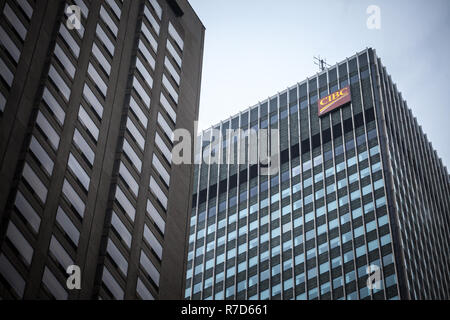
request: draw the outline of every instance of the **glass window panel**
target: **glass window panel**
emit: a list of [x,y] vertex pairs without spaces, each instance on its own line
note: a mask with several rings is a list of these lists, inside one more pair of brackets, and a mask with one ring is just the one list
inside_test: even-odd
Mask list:
[[61,64],[66,70],[71,77],[73,80],[73,78],[75,74],[75,68],[72,63],[58,43],[56,43],[55,47],[54,52]]
[[139,46],[138,44],[139,49],[146,60],[152,68],[153,70],[155,69],[155,65],[156,63],[154,58],[146,46],[142,41],[143,40],[139,40]]
[[138,57],[136,61],[136,66],[138,70],[142,75],[145,81],[150,88],[154,87],[153,86],[153,79],[152,77],[145,66],[142,63],[139,57]]
[[53,162],[45,150],[37,140],[34,136],[32,136],[30,144],[30,149],[39,161],[42,166],[47,172],[50,176],[52,174],[53,168]]
[[128,199],[121,189],[120,186],[117,186],[115,196],[118,202],[122,207],[131,220],[134,221],[135,215],[135,208],[132,204]]
[[130,100],[130,106],[132,110],[135,114],[138,120],[140,121],[144,128],[147,128],[148,119],[147,117],[139,106],[136,102],[132,95],[131,97]]
[[127,118],[127,122],[126,126],[129,131],[131,135],[135,140],[138,145],[141,149],[142,150],[144,150],[145,143],[145,139],[144,138],[139,131],[130,118]]
[[377,190],[383,187],[384,187],[384,183],[383,179],[381,179],[377,181],[374,184],[374,190]]
[[99,130],[88,114],[83,107],[84,106],[80,106],[78,117],[79,117],[80,121],[88,130],[92,135],[96,142],[98,140]]
[[[90,63],[89,62],[88,71],[88,72],[93,81],[95,85],[100,91],[105,98],[107,91],[107,89],[108,89],[106,84],[100,76],[95,67]],[[101,104],[90,89],[87,84],[85,84],[83,92],[85,96],[97,112],[101,118],[102,112],[97,111],[98,110],[102,110]],[[85,91],[87,90],[88,92]]]
[[65,113],[57,101],[48,89],[45,86],[43,94],[43,99],[55,116],[57,120],[60,125],[63,125],[65,118]]
[[15,205],[20,212],[25,218],[31,226],[33,230],[37,233],[39,229],[41,219],[40,217],[33,208],[20,191],[18,191],[16,197],[15,201]]
[[74,0],[75,4],[79,6],[84,17],[87,18],[89,11],[83,0]]
[[153,177],[151,177],[150,182],[150,188],[156,197],[160,202],[162,204],[163,208],[167,210],[167,198],[163,191],[162,190],[159,185]]
[[146,107],[149,108],[150,108],[150,101],[151,103],[150,97],[147,93],[145,89],[143,88],[141,84],[135,76],[133,79],[133,87],[136,91]]
[[164,132],[171,142],[173,142],[173,132],[172,130],[164,118],[161,114],[162,113],[158,113],[158,118],[157,120],[159,125],[160,125]]
[[94,153],[89,145],[85,140],[79,131],[75,128],[73,139],[73,140],[75,144],[84,155],[87,159],[91,165],[93,165],[95,156],[95,153]]
[[158,23],[151,13],[150,12],[147,7],[146,5],[144,8],[144,12],[145,16],[149,21],[151,25],[155,31],[157,35],[159,35],[160,29],[160,27]]
[[69,100],[70,95],[71,91],[70,89],[62,78],[53,66],[51,64],[49,72],[49,76],[53,81],[58,89],[67,101]]
[[21,275],[19,273],[11,263],[6,257],[4,254],[0,254],[0,274],[2,274],[4,279],[7,281],[14,290],[19,297],[22,297],[24,292],[25,286],[25,282]]
[[14,60],[17,64],[18,63],[21,52],[20,51],[3,28],[4,27],[0,26],[0,42]]
[[12,83],[14,79],[14,75],[10,70],[8,67],[0,57],[0,73],[2,77],[8,85],[10,88],[12,85]]
[[61,23],[60,26],[59,32],[62,37],[68,45],[75,57],[78,58],[80,52],[80,48],[78,44],[67,29],[64,23]]
[[61,227],[67,235],[73,242],[76,245],[78,245],[80,233],[71,220],[64,211],[61,207],[58,207],[56,218],[56,220]]
[[84,216],[85,204],[82,199],[81,199],[73,188],[67,180],[65,178],[64,182],[62,192],[63,190],[63,193],[67,198],[69,204],[71,204],[76,211],[80,216],[82,219]]
[[165,228],[165,222],[159,213],[153,205],[150,200],[147,200],[147,212],[148,212],[150,216],[152,221],[155,223],[162,233],[163,234],[164,234]]
[[3,112],[5,108],[6,103],[6,99],[0,91],[0,111]]
[[7,228],[6,235],[7,237],[15,247],[20,254],[24,259],[28,267],[31,263],[32,258],[33,254],[34,251],[32,247],[12,221],[10,221]]
[[130,159],[133,165],[138,169],[139,173],[141,172],[142,162],[131,146],[128,142],[127,139],[124,139],[123,149],[124,151]]
[[172,98],[174,99],[175,103],[178,103],[178,94],[175,90],[170,82],[165,75],[164,73],[163,76],[162,82],[165,87],[169,93]]
[[107,49],[111,56],[113,56],[115,48],[114,45],[104,31],[102,27],[98,24],[97,23],[96,32],[97,36],[101,41],[106,49]]
[[162,153],[168,162],[171,163],[172,153],[163,141],[157,131],[155,137],[155,142]]
[[99,63],[99,64],[104,70],[108,76],[110,75],[111,67],[110,63],[109,62],[95,43],[93,43],[92,51],[94,55]]
[[30,19],[33,13],[33,9],[27,0],[15,0],[25,13],[28,18]]
[[174,123],[176,123],[176,113],[165,96],[165,95],[162,90],[160,96],[160,102]]
[[73,265],[74,263],[71,257],[70,256],[60,243],[55,237],[53,234],[52,236],[49,249],[52,254],[65,271],[69,265]]
[[160,276],[158,271],[151,261],[144,252],[145,251],[141,250],[140,263],[141,265],[151,278],[156,284],[158,287],[159,285],[159,280]]
[[179,67],[181,68],[182,62],[182,60],[180,56],[176,50],[173,46],[171,42],[168,39],[167,44],[167,48],[170,53],[175,60]]
[[110,272],[107,267],[104,267],[103,271],[102,280],[105,284],[106,286],[113,295],[114,298],[118,300],[122,300],[124,297],[124,292],[120,285],[119,285]]
[[24,178],[32,188],[35,193],[43,203],[45,203],[47,195],[47,189],[45,186],[33,170],[26,162],[22,173]]
[[162,10],[160,6],[157,1],[158,0],[150,0],[150,3],[153,8],[157,14],[158,18],[161,19],[162,15]]
[[162,164],[158,158],[154,153],[153,156],[152,163],[158,173],[166,184],[168,187],[170,184],[170,175]]
[[129,248],[131,247],[131,235],[127,228],[126,227],[114,211],[113,210],[112,215],[111,224]]
[[6,3],[3,11],[4,15],[14,28],[23,41],[25,39],[27,33],[27,30],[15,13],[8,4],[9,3]]
[[46,267],[45,268],[42,281],[54,297],[59,300],[66,300],[68,296],[67,292],[54,275],[49,269],[50,268]]
[[45,116],[39,110],[36,122],[46,136],[54,150],[57,150],[59,143],[60,138],[59,136],[53,128]]
[[73,153],[70,153],[68,163],[69,168],[71,169],[73,173],[78,179],[87,192],[89,188],[90,178],[90,177],[72,154]]
[[152,48],[155,53],[157,52],[157,46],[158,48],[157,42],[150,31],[145,24],[142,24],[141,30],[143,34],[147,40],[150,44]]
[[152,294],[149,291],[141,280],[142,279],[138,278],[136,290],[140,297],[145,300],[154,300],[154,298]]
[[121,10],[117,4],[115,0],[106,0],[106,1],[109,5],[118,19],[120,19],[121,14]]
[[144,238],[155,252],[161,261],[162,257],[162,247],[158,240],[157,239],[145,223],[144,228]]
[[184,43],[181,37],[173,26],[171,22],[169,22],[169,26],[168,30],[170,35],[175,41],[177,43],[181,50],[183,50]]
[[178,73],[170,61],[166,56],[165,59],[164,64],[165,66],[172,76],[177,84],[180,85],[180,77]]
[[121,161],[119,169],[119,173],[126,183],[132,192],[136,197],[138,196],[138,192],[139,188],[138,184],[132,175],[123,163]]
[[103,20],[114,35],[116,37],[117,37],[118,29],[111,17],[102,5],[100,9],[100,15],[102,19]]
[[110,255],[112,259],[117,265],[121,272],[125,275],[127,275],[128,263],[124,256],[122,254],[116,246],[111,239],[108,239],[107,251],[109,255]]

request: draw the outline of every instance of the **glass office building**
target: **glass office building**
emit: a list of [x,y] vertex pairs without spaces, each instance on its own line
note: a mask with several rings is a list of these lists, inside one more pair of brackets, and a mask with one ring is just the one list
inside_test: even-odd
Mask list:
[[[372,48],[367,49],[204,131],[196,158],[200,163],[195,165],[192,207],[187,245],[185,299],[449,299],[449,214],[450,182],[448,173],[418,125]],[[250,161],[248,148],[258,143],[258,136],[248,134],[249,130],[259,131],[276,128],[278,143],[278,172],[271,175],[261,175],[261,166]],[[318,102],[348,85],[351,93],[351,102],[319,117]],[[369,289],[367,266],[377,270],[377,287]],[[219,129],[221,138],[217,144],[211,143],[214,129]],[[243,161],[237,162],[238,153],[229,153],[231,148],[238,149]],[[230,136],[230,130],[243,129]],[[212,157],[221,161],[211,161]]]
[[[0,2],[0,141],[1,190],[0,195],[0,298],[5,299],[133,299],[182,298],[184,246],[180,245],[179,234],[184,234],[186,226],[185,216],[191,200],[192,168],[172,165],[173,131],[178,127],[194,131],[193,123],[197,119],[203,47],[204,27],[186,0],[78,0],[60,1],[8,0]],[[81,289],[69,290],[66,281],[70,264],[81,268]]]

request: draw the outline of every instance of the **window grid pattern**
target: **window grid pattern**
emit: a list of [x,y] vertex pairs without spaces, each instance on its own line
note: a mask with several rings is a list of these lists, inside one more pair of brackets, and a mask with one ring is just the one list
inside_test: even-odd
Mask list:
[[[257,165],[209,165],[203,162],[195,167],[193,204],[188,249],[185,298],[191,299],[397,299],[399,295],[384,181],[372,92],[372,84],[368,70],[368,55],[366,51],[341,64],[299,84],[220,124],[219,129],[224,133],[226,128],[279,128],[279,172],[273,176],[259,176]],[[317,115],[317,99],[351,83],[352,104],[319,119]],[[368,290],[366,283],[368,276],[366,267],[373,264],[380,267],[382,278],[381,289]],[[221,145],[217,148],[222,158],[226,153],[228,139],[248,151],[249,139],[234,139],[223,134]],[[210,131],[206,130],[202,135],[203,147],[209,148]]]

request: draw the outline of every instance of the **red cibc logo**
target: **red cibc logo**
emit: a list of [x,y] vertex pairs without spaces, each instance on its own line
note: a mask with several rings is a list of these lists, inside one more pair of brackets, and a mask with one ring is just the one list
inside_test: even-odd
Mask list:
[[318,115],[319,117],[351,101],[350,87],[348,86],[347,86],[323,98],[318,101]]

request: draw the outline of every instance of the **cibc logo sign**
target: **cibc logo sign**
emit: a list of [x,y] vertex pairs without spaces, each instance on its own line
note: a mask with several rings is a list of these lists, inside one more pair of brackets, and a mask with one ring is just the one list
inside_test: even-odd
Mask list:
[[319,117],[324,115],[339,107],[343,106],[351,101],[350,87],[347,86],[323,98],[318,101],[318,115]]

